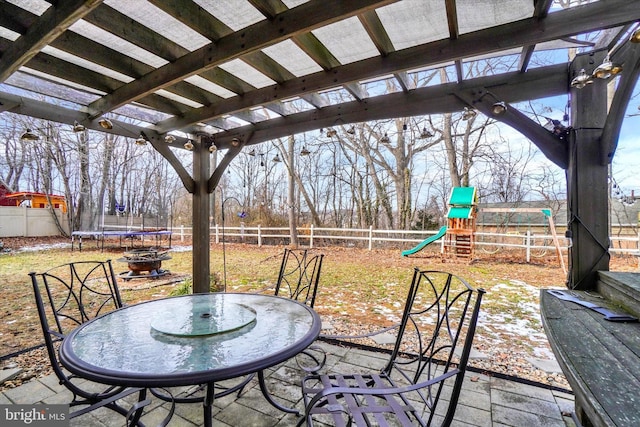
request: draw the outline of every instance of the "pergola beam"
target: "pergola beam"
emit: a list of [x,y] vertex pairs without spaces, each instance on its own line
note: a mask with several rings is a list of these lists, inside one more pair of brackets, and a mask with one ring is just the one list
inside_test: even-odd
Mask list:
[[218,133],[213,136],[218,147],[228,147],[233,137],[245,141],[248,134],[252,135],[250,145],[294,134],[334,125],[338,122],[346,124],[374,120],[461,111],[467,103],[460,99],[459,94],[488,89],[505,102],[519,102],[538,98],[565,94],[568,85],[566,63],[532,70],[527,73],[512,72],[506,75],[484,77],[465,81],[461,83],[450,83],[438,86],[420,88],[407,93],[401,92],[341,104],[303,112]]
[[601,2],[593,3],[550,14],[544,21],[531,18],[472,33],[460,35],[457,40],[442,40],[415,47],[389,53],[386,57],[376,57],[287,81],[285,85],[277,85],[259,89],[247,93],[240,97],[233,97],[215,104],[190,111],[182,116],[168,119],[157,124],[162,131],[166,131],[183,128],[208,120],[220,114],[231,114],[236,111],[276,100],[324,90],[351,82],[356,82],[376,76],[449,62],[473,56],[497,52],[520,46],[540,43],[582,33],[597,28],[606,28],[620,25],[620,22],[630,22],[640,19],[640,8],[624,0],[613,0],[607,3]]
[[385,56],[389,53],[395,50],[392,42],[377,14],[375,11],[368,11],[358,16],[361,23],[367,32],[367,33],[382,56]]
[[52,42],[78,20],[85,16],[102,3],[102,0],[65,0],[51,6],[27,31],[13,43],[9,49],[2,54],[0,64],[0,81],[4,81],[32,58],[43,48]]
[[104,4],[85,17],[85,20],[90,23],[128,41],[133,44],[142,48],[170,62],[174,61],[188,53],[188,50],[170,39],[142,25],[132,25],[135,21],[126,15],[106,4]]
[[392,3],[397,0],[353,0],[346,2],[339,0],[313,0],[278,15],[278,19],[259,22],[240,32],[235,32],[223,37],[217,41],[180,57],[174,62],[163,66],[135,81],[124,85],[111,93],[92,103],[88,109],[93,117],[96,117],[155,91],[203,71],[212,68],[239,57],[295,36],[309,32],[314,29],[372,9]]
[[210,14],[196,2],[180,0],[148,0],[148,1],[199,33],[213,41],[215,41],[224,36],[229,34],[233,31],[224,23]]
[[508,125],[518,131],[532,141],[548,159],[561,168],[566,170],[569,164],[568,157],[568,146],[566,138],[566,134],[562,135],[557,135],[550,131],[544,128],[541,124],[534,121],[511,105],[505,103],[507,109],[500,114],[493,113],[492,108],[495,103],[502,100],[497,97],[487,90],[482,90],[460,95],[471,106],[479,110],[485,115]]
[[[564,63],[535,69],[525,73],[514,72],[505,75],[484,77],[461,82],[416,89],[409,92],[400,92],[333,106],[327,105],[321,109],[308,111],[229,130],[213,135],[218,148],[230,147],[230,140],[235,137],[247,142],[247,135],[253,135],[250,143],[255,144],[277,138],[333,125],[339,118],[345,123],[349,123],[388,118],[460,111],[466,105],[456,94],[485,90],[490,90],[503,101],[512,103],[549,96],[560,95],[566,93],[567,81],[567,68]],[[34,100],[26,99],[0,92],[0,102],[16,105],[8,110],[16,113],[58,122],[72,124],[83,119],[84,115],[76,111]],[[143,131],[163,136],[164,131],[118,122],[118,126],[108,132],[135,138]],[[103,131],[95,120],[85,124],[89,128]],[[179,137],[174,144],[184,144],[185,139]],[[221,121],[215,126],[226,128]]]

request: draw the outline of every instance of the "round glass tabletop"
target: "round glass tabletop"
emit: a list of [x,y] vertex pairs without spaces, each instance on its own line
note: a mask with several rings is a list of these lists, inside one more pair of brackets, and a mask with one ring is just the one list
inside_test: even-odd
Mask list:
[[313,342],[320,332],[321,324],[319,316],[310,308],[293,300],[267,295],[231,293],[212,293],[191,295],[155,300],[124,307],[81,325],[65,338],[60,349],[61,363],[73,373],[92,380],[110,384],[151,387],[178,386],[225,380],[258,371],[293,357]]

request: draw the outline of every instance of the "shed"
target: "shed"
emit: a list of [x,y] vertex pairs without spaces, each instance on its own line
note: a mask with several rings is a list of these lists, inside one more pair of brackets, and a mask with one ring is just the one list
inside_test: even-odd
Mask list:
[[12,201],[14,206],[19,206],[28,201],[30,208],[47,208],[51,205],[54,209],[61,209],[63,213],[67,212],[66,198],[60,195],[32,192],[15,192],[5,196],[7,199]]

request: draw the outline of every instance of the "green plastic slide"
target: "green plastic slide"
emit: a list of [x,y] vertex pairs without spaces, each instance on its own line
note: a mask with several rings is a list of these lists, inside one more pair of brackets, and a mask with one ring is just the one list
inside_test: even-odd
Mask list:
[[414,254],[421,250],[428,245],[444,236],[446,234],[447,226],[442,226],[436,235],[430,237],[426,239],[419,244],[415,247],[411,249],[402,251],[402,256],[406,256]]

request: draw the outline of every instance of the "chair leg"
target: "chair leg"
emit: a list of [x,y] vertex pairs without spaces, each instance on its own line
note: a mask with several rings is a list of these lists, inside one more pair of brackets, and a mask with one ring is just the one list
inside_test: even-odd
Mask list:
[[142,414],[143,408],[151,403],[151,400],[147,398],[147,389],[141,389],[138,396],[138,401],[131,407],[126,416],[126,427],[135,426],[139,426],[140,420]]

